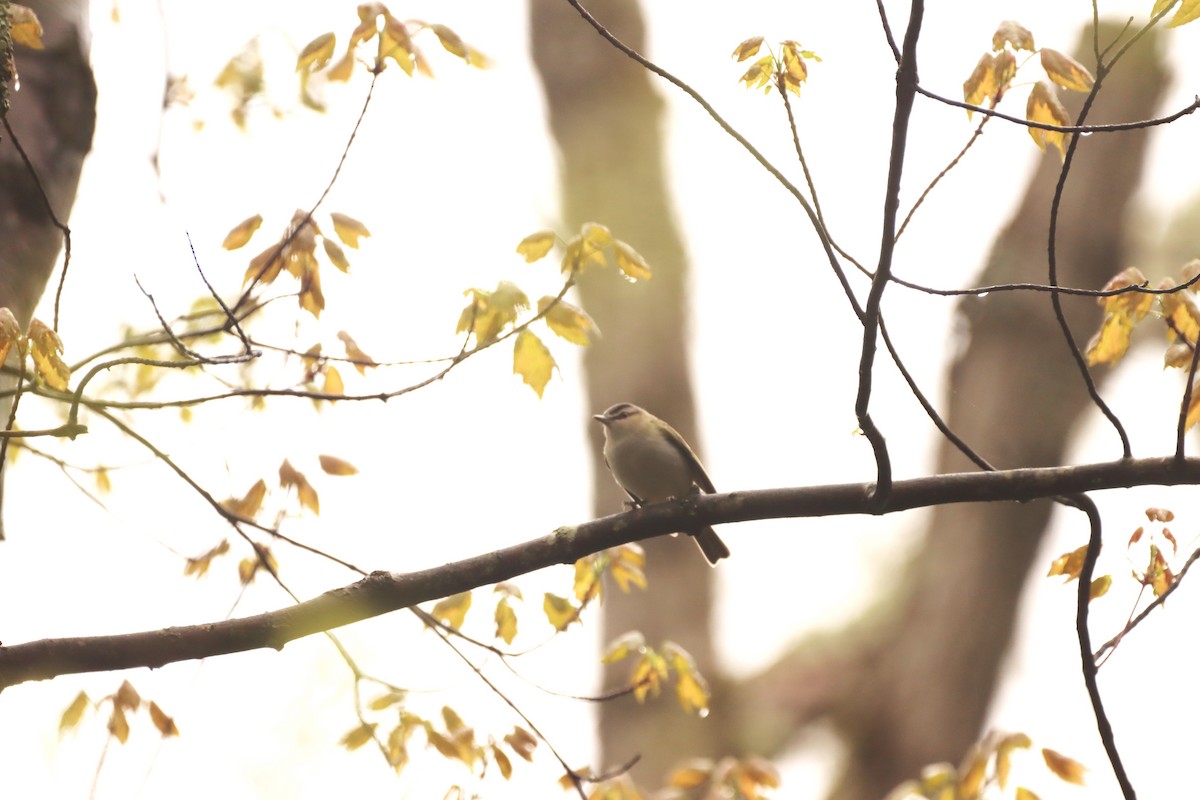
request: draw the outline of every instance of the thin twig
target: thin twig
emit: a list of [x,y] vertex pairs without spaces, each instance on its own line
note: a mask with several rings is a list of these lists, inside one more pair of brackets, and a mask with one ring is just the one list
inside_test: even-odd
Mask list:
[[1092,578],[1102,545],[1102,526],[1099,512],[1094,502],[1085,493],[1069,496],[1070,503],[1087,515],[1090,530],[1088,548],[1078,579],[1076,625],[1084,680],[1096,720],[1097,728],[1110,763],[1126,800],[1134,800],[1136,793],[1125,770],[1115,743],[1114,733],[1103,704],[1097,681],[1097,668],[1092,651],[1088,619]]
[[62,222],[51,205],[47,192],[31,160],[24,149],[5,115],[0,115],[0,120],[38,190],[39,196],[52,225],[63,234],[64,261],[55,295],[53,318],[53,327],[57,332],[60,319],[60,304],[71,259],[72,243],[70,227]]
[[[693,100],[732,138],[794,197],[804,210],[825,251],[826,256],[835,272],[840,274],[841,268],[827,233],[821,224],[812,206],[796,186],[740,133],[718,113],[714,107],[694,88],[631,48],[609,31],[591,15],[579,0],[566,0],[594,30],[619,51],[652,73],[666,80]],[[847,299],[861,319],[862,312],[856,297],[848,292]]]
[[1196,96],[1192,103],[1171,115],[1152,119],[1131,122],[1094,125],[1084,125],[1080,122],[1074,125],[1066,126],[1044,123],[1010,115],[990,108],[948,98],[919,86],[915,89],[919,94],[942,103],[959,108],[1012,122],[1023,127],[1057,132],[1065,134],[1091,134],[1114,133],[1169,124],[1200,109],[1200,96]]

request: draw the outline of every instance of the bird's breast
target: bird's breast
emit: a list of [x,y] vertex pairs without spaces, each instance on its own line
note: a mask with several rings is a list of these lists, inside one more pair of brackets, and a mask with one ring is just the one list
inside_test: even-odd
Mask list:
[[627,492],[648,503],[654,503],[685,496],[691,491],[692,483],[689,467],[682,454],[668,442],[639,440],[627,441],[610,441],[605,445],[605,456],[616,480]]

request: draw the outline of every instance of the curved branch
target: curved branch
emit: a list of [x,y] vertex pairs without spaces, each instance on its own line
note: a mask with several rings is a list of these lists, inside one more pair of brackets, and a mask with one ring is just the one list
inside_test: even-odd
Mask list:
[[1097,728],[1110,763],[1126,800],[1134,800],[1136,794],[1126,772],[1116,747],[1113,730],[1103,705],[1097,682],[1097,665],[1093,656],[1088,621],[1092,578],[1102,545],[1102,525],[1098,509],[1094,502],[1085,495],[1076,495],[1064,499],[1087,515],[1090,527],[1088,548],[1078,580],[1076,625],[1084,680],[1097,722]]
[[1122,123],[1062,126],[1046,123],[1042,123],[1006,114],[990,108],[951,99],[937,94],[918,85],[915,90],[921,95],[945,104],[1017,124],[1023,127],[1071,134],[1110,133],[1141,129],[1168,124],[1200,110],[1200,95],[1196,96],[1191,104],[1168,116],[1146,120]]

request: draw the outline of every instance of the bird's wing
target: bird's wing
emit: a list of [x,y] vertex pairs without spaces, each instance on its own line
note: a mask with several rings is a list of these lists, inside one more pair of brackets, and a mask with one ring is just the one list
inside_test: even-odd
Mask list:
[[667,437],[672,446],[677,450],[687,463],[693,481],[705,493],[716,494],[716,490],[700,461],[683,438],[673,429],[668,427],[671,435]]

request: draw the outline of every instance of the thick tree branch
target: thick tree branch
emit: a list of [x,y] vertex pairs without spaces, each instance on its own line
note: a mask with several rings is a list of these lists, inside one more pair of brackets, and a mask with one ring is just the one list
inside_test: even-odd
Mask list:
[[48,639],[0,648],[0,689],[27,681],[48,679],[58,675],[164,665],[168,663],[269,647],[279,649],[292,640],[484,585],[489,585],[556,564],[568,564],[602,549],[695,526],[693,522],[726,523],[763,519],[887,513],[945,503],[1026,501],[1096,490],[1147,485],[1200,484],[1200,459],[1177,460],[1169,457],[1089,464],[1081,466],[950,474],[895,482],[884,509],[880,509],[871,484],[848,484],[748,491],[690,497],[685,500],[629,511],[557,530],[548,535],[518,545],[419,572],[401,574],[379,571],[356,583],[330,591],[295,606],[240,619],[121,635]]

